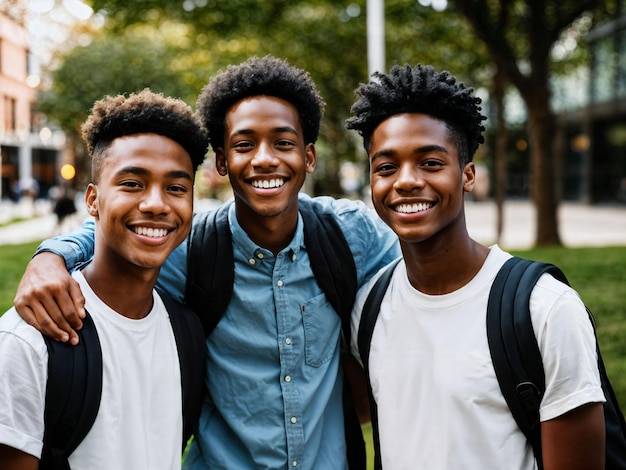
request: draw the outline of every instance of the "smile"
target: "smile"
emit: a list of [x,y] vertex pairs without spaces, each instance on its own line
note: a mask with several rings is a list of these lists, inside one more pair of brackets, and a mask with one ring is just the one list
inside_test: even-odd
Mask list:
[[397,205],[394,209],[396,212],[408,214],[421,212],[429,209],[434,206],[434,203],[416,203],[412,204],[401,204]]
[[255,180],[251,181],[251,185],[256,188],[268,189],[271,188],[276,188],[280,187],[284,185],[284,179],[280,178],[275,179],[267,180]]
[[152,228],[144,227],[133,227],[133,231],[137,234],[144,236],[156,238],[165,237],[168,233],[167,229]]

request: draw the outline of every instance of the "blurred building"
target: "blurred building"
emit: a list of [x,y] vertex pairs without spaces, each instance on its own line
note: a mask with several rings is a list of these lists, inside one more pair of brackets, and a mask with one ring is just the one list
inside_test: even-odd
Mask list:
[[20,8],[19,3],[3,2],[0,6],[0,125],[1,181],[0,198],[5,199],[18,199],[25,195],[46,198],[48,189],[58,183],[58,172],[57,164],[63,144],[63,136],[53,132],[43,125],[43,118],[35,112],[36,89],[39,84],[36,58],[30,53],[28,32],[24,25],[24,7]]

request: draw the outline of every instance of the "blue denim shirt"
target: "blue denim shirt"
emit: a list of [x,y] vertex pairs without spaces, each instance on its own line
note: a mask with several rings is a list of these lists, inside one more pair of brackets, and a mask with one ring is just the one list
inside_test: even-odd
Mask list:
[[[255,244],[240,227],[232,204],[228,213],[233,240],[235,275],[233,295],[224,315],[207,341],[206,381],[208,392],[203,408],[198,430],[184,463],[185,469],[257,469],[266,468],[347,469],[341,394],[343,377],[340,364],[340,320],[315,280],[303,239],[303,224],[300,216],[294,238],[277,256]],[[315,199],[333,208],[355,258],[359,286],[400,254],[396,237],[378,217],[362,203],[324,197]],[[171,254],[161,271],[159,283],[180,299],[184,295],[187,242]],[[81,252],[90,245],[87,233],[74,237],[75,247],[69,252]],[[44,247],[59,253],[59,241],[46,241]],[[66,259],[68,265],[79,260]]]

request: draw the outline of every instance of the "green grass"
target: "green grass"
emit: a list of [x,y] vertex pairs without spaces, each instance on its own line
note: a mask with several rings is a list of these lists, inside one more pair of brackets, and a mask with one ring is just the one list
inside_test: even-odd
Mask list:
[[[552,263],[560,267],[566,274],[573,288],[577,290],[586,304],[593,313],[596,321],[598,338],[609,376],[614,387],[622,409],[626,409],[626,247],[605,247],[576,249],[560,248],[545,248],[526,251],[513,251],[519,256]],[[0,246],[0,314],[11,307],[18,283],[27,264],[38,243],[34,242],[21,245]],[[364,427],[367,442],[371,447],[371,426]]]
[[29,243],[16,245],[8,245],[0,246],[0,315],[12,306],[16,289],[27,264],[40,242]]

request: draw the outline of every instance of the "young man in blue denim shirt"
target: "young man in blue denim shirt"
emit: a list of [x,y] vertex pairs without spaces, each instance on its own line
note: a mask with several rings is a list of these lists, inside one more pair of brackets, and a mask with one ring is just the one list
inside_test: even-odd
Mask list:
[[[210,81],[198,100],[198,110],[209,133],[219,173],[228,176],[234,192],[234,203],[230,203],[228,218],[233,241],[234,291],[225,313],[207,341],[206,379],[208,392],[196,436],[185,462],[185,468],[259,469],[266,468],[348,469],[342,402],[343,375],[340,360],[340,320],[316,281],[303,237],[303,220],[297,209],[306,174],[314,171],[317,156],[315,146],[324,103],[308,74],[274,57],[254,58],[220,73]],[[17,292],[16,307],[31,324],[45,326],[51,317],[67,332],[70,328],[60,318],[60,310],[66,312],[71,323],[76,327],[83,296],[64,274],[65,264],[58,256],[44,252],[32,260]],[[319,196],[312,201],[332,210],[354,256],[359,286],[400,254],[395,235],[362,203]],[[75,235],[45,242],[42,249],[63,256],[69,266],[88,257],[93,243],[89,225]],[[160,285],[180,300],[184,296],[188,243],[172,254],[161,271]],[[61,340],[59,328],[48,329]]]

